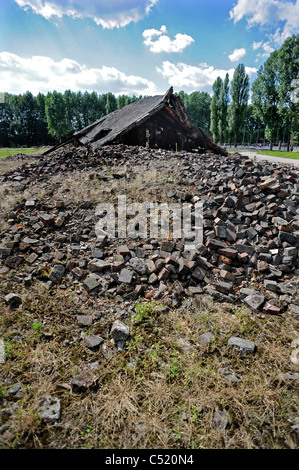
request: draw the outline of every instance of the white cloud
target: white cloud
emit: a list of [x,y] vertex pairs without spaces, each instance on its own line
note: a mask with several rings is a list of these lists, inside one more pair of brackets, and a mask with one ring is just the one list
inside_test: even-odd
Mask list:
[[236,49],[228,56],[231,62],[236,62],[241,60],[246,54],[246,49],[244,48],[238,48],[240,49]]
[[265,51],[263,53],[259,52],[256,57],[255,62],[259,62],[257,61],[261,58],[266,58],[270,56],[270,55],[275,49],[271,46],[270,41],[266,41],[268,42],[253,42],[252,47],[253,50],[262,49]]
[[123,27],[132,22],[137,22],[145,16],[149,14],[152,8],[159,0],[130,0],[129,2],[125,0],[87,0],[74,2],[74,0],[14,0],[20,7],[26,10],[32,10],[33,12],[42,16],[48,20],[54,18],[61,18],[65,15],[75,18],[90,18],[94,20],[96,24],[108,29]]
[[266,42],[262,44],[262,48],[264,51],[264,53],[260,56],[264,57],[268,57],[275,49],[271,46],[269,42]]
[[167,30],[165,25],[162,25],[160,30],[152,29],[145,30],[143,33],[143,37],[145,38],[144,43],[149,49],[151,52],[156,53],[165,52],[169,53],[176,52],[181,52],[195,40],[192,37],[186,34],[177,33],[174,37],[174,39],[170,39],[170,38],[167,34]]
[[[168,61],[164,61],[161,67],[156,67],[156,69],[163,77],[167,79],[169,84],[173,86],[178,90],[193,91],[205,91],[211,93],[213,84],[219,75],[223,80],[228,72],[230,80],[232,80],[235,69],[233,68],[227,70],[225,69],[218,69],[205,63],[202,63],[197,66],[189,65],[181,62],[175,64]],[[246,72],[251,78],[257,71],[257,69],[252,67],[245,67]]]
[[30,58],[24,58],[8,52],[0,52],[0,90],[14,94],[23,93],[30,91],[35,95],[39,92],[46,93],[54,90],[63,92],[67,89],[74,91],[95,91],[101,94],[108,92],[112,92],[116,95],[121,94],[134,95],[150,95],[155,93],[156,88],[154,83],[142,77],[133,75],[127,75],[114,67],[103,66],[99,68],[89,68],[71,59],[65,58],[57,62],[48,57],[38,56],[34,56]]
[[299,0],[271,0],[238,0],[237,4],[230,10],[230,18],[236,23],[246,17],[247,21],[248,27],[256,26],[264,26],[266,25],[272,28],[275,27],[276,29],[275,33],[271,35],[272,40],[278,44],[282,44],[287,37],[298,32],[299,24]]
[[255,50],[259,49],[262,45],[264,43],[260,42],[256,42],[254,41],[252,45],[252,49]]

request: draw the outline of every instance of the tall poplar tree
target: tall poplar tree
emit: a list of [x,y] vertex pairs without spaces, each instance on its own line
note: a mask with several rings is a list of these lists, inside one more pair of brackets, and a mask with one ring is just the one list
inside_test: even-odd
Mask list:
[[299,79],[299,34],[293,35],[287,38],[278,52],[278,75],[279,83],[278,87],[279,101],[279,110],[286,128],[288,136],[287,144],[288,146],[287,150],[289,151],[291,137],[299,134],[298,126],[299,102],[293,99],[293,94],[294,88],[298,89]]
[[221,96],[221,92],[223,87],[223,83],[221,78],[218,76],[212,87],[213,93],[210,110],[211,110],[210,121],[210,130],[212,133],[214,142],[219,142],[220,138],[219,129],[219,124],[221,108],[220,103]]
[[277,135],[277,127],[280,122],[280,116],[278,110],[279,103],[278,84],[278,72],[277,63],[278,51],[274,51],[262,66],[258,72],[258,76],[252,85],[252,102],[254,115],[262,121],[265,126],[265,138],[270,141],[270,151],[273,147],[273,141]]
[[227,73],[225,78],[222,84],[222,87],[220,97],[220,103],[219,120],[218,124],[219,140],[223,143],[227,139],[228,129],[227,116],[228,112],[229,98],[229,74]]
[[244,64],[239,64],[236,69],[233,76],[230,89],[230,93],[232,101],[229,107],[229,126],[232,134],[234,138],[234,142],[235,148],[237,145],[238,135],[242,126],[244,118],[244,114],[248,103],[249,95],[249,77],[246,72]]
[[62,94],[55,91],[51,92],[53,93],[48,93],[45,104],[45,109],[47,118],[48,126],[49,133],[54,137],[60,142],[62,141],[62,138],[69,134],[70,130],[67,119],[66,107],[64,98]]

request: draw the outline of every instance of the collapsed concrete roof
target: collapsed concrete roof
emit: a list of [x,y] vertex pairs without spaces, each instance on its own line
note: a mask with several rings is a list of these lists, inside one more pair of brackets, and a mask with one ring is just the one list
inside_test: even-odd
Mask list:
[[[62,144],[71,143],[87,146],[93,151],[107,144],[122,143],[129,145],[137,145],[168,149],[187,150],[201,149],[205,151],[209,150],[216,154],[227,155],[225,150],[213,143],[209,135],[203,129],[194,127],[190,122],[181,98],[173,93],[172,86],[165,94],[148,97],[132,103],[105,116],[81,130],[74,133],[70,140]],[[48,153],[60,147],[60,145],[49,150]]]

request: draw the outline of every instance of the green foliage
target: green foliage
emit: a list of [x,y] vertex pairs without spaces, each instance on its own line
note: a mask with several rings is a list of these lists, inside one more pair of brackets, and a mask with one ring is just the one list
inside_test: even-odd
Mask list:
[[288,148],[292,139],[297,144],[299,140],[299,124],[298,111],[299,101],[294,99],[294,88],[298,88],[299,70],[299,35],[294,35],[286,39],[281,48],[273,52],[258,72],[258,76],[252,86],[252,102],[254,110],[254,115],[260,119],[265,127],[265,135],[271,144],[273,140],[281,140],[284,134],[287,136]]
[[278,105],[279,101],[278,90],[278,86],[277,55],[278,55],[277,51],[274,51],[264,64],[259,70],[257,79],[254,82],[252,86],[252,102],[254,115],[262,121],[265,127],[265,135],[271,144],[270,149],[272,149],[272,143],[276,136],[276,131],[277,127],[280,122],[280,116],[278,112]]
[[219,142],[220,138],[219,131],[219,126],[221,109],[220,100],[223,84],[221,77],[217,77],[216,81],[214,83],[212,88],[213,90],[213,97],[211,103],[210,110],[211,108],[211,118],[210,129],[213,135],[213,139],[215,142]]
[[219,137],[220,141],[223,142],[227,140],[228,134],[228,128],[227,119],[229,100],[229,77],[228,72],[222,84],[222,85],[220,97],[220,104],[219,121],[218,125]]
[[35,331],[36,331],[40,330],[41,326],[41,323],[39,322],[34,322],[31,326],[31,328]]
[[106,102],[105,106],[106,114],[108,114],[116,110],[117,108],[117,101],[114,95],[110,92],[105,95],[106,97]]
[[299,131],[299,100],[294,100],[292,95],[295,87],[298,95],[299,65],[299,34],[287,38],[278,52],[278,66],[279,82],[278,86],[279,104],[279,111],[281,115],[288,134],[288,151],[289,149],[290,141],[293,139],[297,143],[299,143],[298,137]]
[[0,385],[0,402],[2,398],[3,400],[7,395],[7,390],[1,383]]
[[[282,46],[279,50],[277,55],[278,61],[277,65],[279,76],[278,94],[279,94],[281,108],[287,108],[291,111],[294,111],[294,104],[292,100],[292,84],[293,80],[299,79],[299,34],[290,37],[286,39]],[[271,56],[274,54],[273,52]]]
[[191,408],[191,422],[196,424],[200,424],[202,420],[201,415],[201,410],[196,405],[192,405]]
[[190,94],[187,101],[186,110],[190,118],[190,122],[196,127],[199,127],[208,132],[210,125],[210,110],[211,98],[209,94],[205,92],[197,92],[197,91]]
[[232,101],[229,107],[228,116],[229,127],[231,132],[234,137],[235,146],[237,144],[237,140],[238,134],[243,124],[244,120],[245,111],[248,103],[249,95],[249,78],[245,71],[245,67],[243,64],[239,64],[234,72],[233,79],[231,84],[230,93]]
[[75,92],[67,90],[63,93],[55,91],[46,95],[40,93],[35,97],[29,91],[23,95],[11,95],[5,92],[4,103],[0,103],[0,147],[38,146],[45,145],[53,145],[65,138],[71,133],[91,124],[108,113],[142,98],[134,96],[130,97],[125,95],[117,98],[111,93],[99,95],[95,92]]
[[166,364],[165,369],[165,374],[166,378],[169,382],[178,381],[179,379],[184,377],[184,364],[182,359],[180,355],[177,351],[174,351],[173,354],[174,357],[170,358]]
[[86,441],[92,438],[95,431],[95,429],[91,426],[87,426],[86,429],[80,432],[80,438],[82,441]]
[[43,95],[39,94],[35,98],[29,91],[22,95],[12,95],[5,92],[4,103],[0,104],[0,146],[7,147],[12,145],[16,146],[20,146],[24,145],[29,146],[38,145],[48,143],[47,138],[48,134]]
[[212,87],[213,91],[213,95],[210,106],[210,130],[213,136],[213,140],[216,142],[223,142],[227,139],[228,135],[228,128],[227,117],[229,101],[229,76],[227,72],[224,81],[218,76]]
[[153,312],[153,303],[151,302],[148,303],[144,302],[140,302],[135,305],[135,310],[136,314],[132,315],[131,319],[133,323],[137,323],[144,320],[148,319],[149,317]]
[[48,93],[46,100],[45,107],[48,125],[49,134],[55,137],[61,142],[63,137],[65,137],[70,133],[71,129],[68,124],[65,102],[64,98],[62,94],[55,91],[52,93]]
[[189,95],[183,91],[176,94],[180,97],[184,105],[190,119],[190,121],[195,127],[199,127],[208,132],[210,127],[210,112],[211,98],[209,94],[205,92],[201,92],[195,91]]
[[4,343],[5,348],[5,352],[6,358],[10,358],[13,354],[15,349],[15,346],[13,344],[6,341]]
[[247,142],[250,144],[254,143],[258,143],[259,139],[264,136],[264,126],[260,118],[256,117],[254,113],[253,105],[249,104],[246,109],[244,114],[243,131],[242,129],[243,135],[243,142]]

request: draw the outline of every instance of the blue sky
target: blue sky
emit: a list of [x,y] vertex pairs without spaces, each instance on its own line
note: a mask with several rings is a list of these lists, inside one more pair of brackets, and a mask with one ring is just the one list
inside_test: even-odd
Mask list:
[[244,64],[252,82],[256,76],[256,72],[273,50],[280,48],[284,40],[292,34],[299,32],[299,0],[87,0],[0,0],[0,91],[15,93],[25,93],[28,89],[35,95],[39,92],[46,93],[55,89],[62,92],[67,89],[104,93],[111,91],[115,94],[141,95],[162,94],[172,85],[175,91],[206,91],[211,93],[211,87],[218,75],[224,78],[227,71],[232,79],[233,71],[240,62]]

